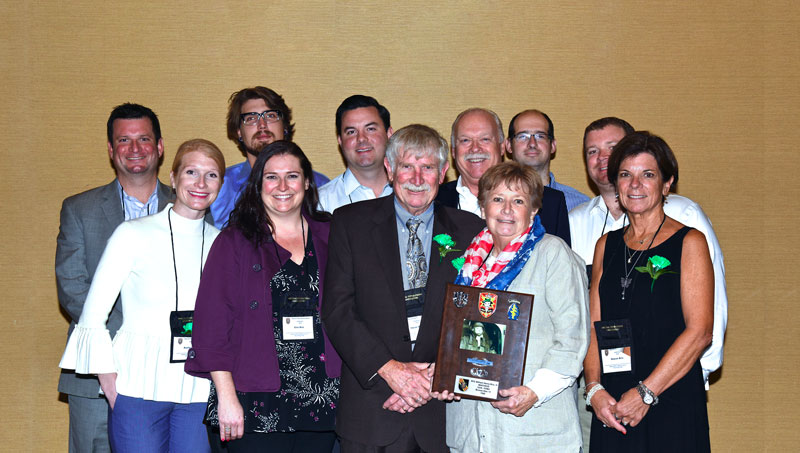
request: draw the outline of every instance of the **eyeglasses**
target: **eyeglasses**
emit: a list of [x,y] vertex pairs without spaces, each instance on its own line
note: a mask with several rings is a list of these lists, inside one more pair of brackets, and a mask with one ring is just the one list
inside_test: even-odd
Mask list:
[[514,136],[514,140],[521,142],[529,142],[533,138],[537,143],[551,140],[551,135],[541,132],[532,133],[530,132],[524,131],[518,133]]
[[282,120],[282,112],[275,110],[267,110],[260,113],[254,112],[241,113],[241,122],[246,125],[256,125],[259,119],[263,119],[266,123],[274,123]]

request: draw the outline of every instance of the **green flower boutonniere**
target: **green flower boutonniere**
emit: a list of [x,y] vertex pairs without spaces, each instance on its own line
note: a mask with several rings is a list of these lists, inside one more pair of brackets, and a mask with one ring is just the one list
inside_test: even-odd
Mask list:
[[[438,244],[439,253],[440,257],[440,263],[447,254],[451,252],[461,252],[462,250],[452,248],[456,245],[452,238],[447,234],[440,234],[433,237],[434,242]],[[463,257],[452,260],[452,263],[455,268],[460,271],[461,266],[463,266],[464,261]]]
[[651,293],[653,290],[654,284],[658,277],[664,274],[676,274],[677,272],[665,269],[671,265],[671,263],[668,259],[657,255],[654,255],[648,259],[646,266],[639,266],[634,269],[640,272],[649,274],[652,280],[651,285]]
[[466,257],[462,256],[460,257],[455,259],[450,262],[459,273],[465,262],[465,258]]

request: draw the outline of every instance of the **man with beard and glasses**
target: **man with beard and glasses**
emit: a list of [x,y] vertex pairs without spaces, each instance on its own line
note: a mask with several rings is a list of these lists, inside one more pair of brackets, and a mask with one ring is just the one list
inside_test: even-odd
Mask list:
[[454,281],[457,272],[451,262],[458,253],[441,259],[432,238],[440,234],[450,235],[457,249],[465,249],[485,224],[481,219],[467,212],[433,203],[448,167],[447,142],[434,130],[424,125],[410,125],[395,132],[388,142],[384,164],[394,187],[394,195],[342,206],[335,212],[330,232],[327,274],[324,285],[325,298],[321,310],[324,327],[343,362],[336,426],[343,452],[445,452],[445,403],[430,398],[430,383],[438,348],[445,284]]
[[[246,158],[245,161],[227,168],[223,185],[216,200],[210,207],[216,227],[220,229],[227,225],[229,216],[232,211],[260,150],[267,145],[278,140],[292,140],[295,130],[292,122],[292,112],[281,95],[270,89],[262,86],[250,87],[233,93],[229,99],[229,107],[227,117],[227,137],[235,143]],[[318,187],[330,181],[327,177],[314,171],[314,182]]]
[[521,112],[514,116],[509,124],[508,137],[504,145],[512,159],[534,169],[537,173],[546,187],[560,191],[564,193],[568,211],[589,200],[588,196],[569,186],[556,182],[554,175],[550,170],[550,162],[556,156],[557,142],[554,133],[554,126],[548,115],[538,110],[530,109]]
[[352,95],[342,102],[336,112],[336,123],[337,139],[347,166],[346,171],[319,189],[320,206],[323,210],[333,213],[338,207],[355,202],[387,196],[393,192],[383,165],[387,143],[393,132],[390,123],[390,112],[373,97],[362,95]]
[[[459,179],[443,184],[440,188],[436,200],[446,206],[454,207],[481,215],[477,197],[478,191],[478,181],[485,171],[503,161],[503,146],[504,140],[502,124],[498,116],[491,110],[480,108],[471,108],[460,113],[454,121],[451,131],[451,152],[455,166],[459,174]],[[566,243],[570,245],[570,235],[567,209],[564,194],[557,190],[545,187],[542,199],[542,207],[538,214],[547,233],[561,237]]]

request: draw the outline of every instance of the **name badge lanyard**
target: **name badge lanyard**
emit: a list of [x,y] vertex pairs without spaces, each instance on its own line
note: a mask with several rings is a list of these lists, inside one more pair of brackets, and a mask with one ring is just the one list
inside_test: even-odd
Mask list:
[[[598,240],[604,235],[609,215],[610,209],[607,207],[602,229],[600,235],[598,236]],[[592,264],[588,264],[586,267],[587,275],[589,284],[589,288],[591,289],[592,271]],[[627,214],[625,212],[623,222],[623,229],[625,226],[625,222],[627,219]]]
[[[315,339],[315,332],[314,319],[313,315],[308,315],[308,311],[313,310],[308,302],[314,298],[310,296],[310,291],[291,291],[284,294],[280,304],[278,304],[279,315],[281,328],[281,340],[286,341],[306,341]],[[304,222],[301,217],[301,228],[303,244],[303,259],[300,266],[301,266],[303,274],[311,278],[306,259],[307,249],[307,241]],[[299,315],[297,311],[297,307],[290,306],[290,299],[297,298],[305,301],[302,310],[303,315]],[[275,238],[273,233],[273,245],[278,262],[280,263],[280,257]]]
[[[171,311],[169,320],[171,332],[170,355],[170,363],[176,363],[185,362],[192,345],[191,341],[193,322],[193,314],[194,310],[187,310],[179,311],[178,300],[179,302],[179,288],[173,230],[171,222],[171,217],[172,207],[168,212],[168,221],[170,232],[171,245],[175,285],[175,311]],[[203,265],[205,232],[205,222],[203,219],[202,224],[199,273],[202,278]]]
[[[631,301],[625,298],[626,291],[633,283],[635,277],[632,273],[642,256],[650,250],[665,221],[665,216],[645,250],[634,250],[630,256],[624,238],[628,228],[623,229],[619,246],[615,248],[615,252],[608,261],[613,260],[616,256],[617,250],[622,249],[625,273],[620,279],[621,291],[621,303],[625,305],[627,317],[622,319],[595,322],[595,327],[603,374],[626,372],[632,372],[635,367],[635,360],[633,340],[633,332],[630,319]],[[632,268],[627,269],[630,263]]]
[[[633,345],[632,331],[629,317],[619,319],[598,321],[594,323],[597,338],[602,374],[607,375],[614,373],[631,373],[634,368]],[[607,209],[600,237],[604,234],[610,209]],[[623,219],[623,238],[620,244],[624,247],[624,236],[626,228],[627,212]],[[620,247],[618,245],[608,261],[612,261]],[[631,305],[629,300],[625,314],[629,315]],[[591,278],[591,265],[587,265],[590,280]],[[623,298],[620,303],[625,303]]]

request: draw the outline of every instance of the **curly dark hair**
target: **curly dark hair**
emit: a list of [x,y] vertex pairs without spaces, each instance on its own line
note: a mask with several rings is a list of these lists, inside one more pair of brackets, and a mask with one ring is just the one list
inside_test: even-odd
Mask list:
[[284,140],[279,140],[267,145],[261,149],[254,164],[241,195],[230,215],[229,226],[240,230],[245,237],[257,247],[265,241],[271,239],[274,226],[264,206],[261,196],[264,167],[271,158],[280,155],[290,155],[295,157],[299,160],[303,175],[309,185],[304,194],[302,209],[313,220],[326,222],[331,220],[331,214],[318,210],[319,200],[317,187],[315,182],[310,161],[298,145],[292,142]]

